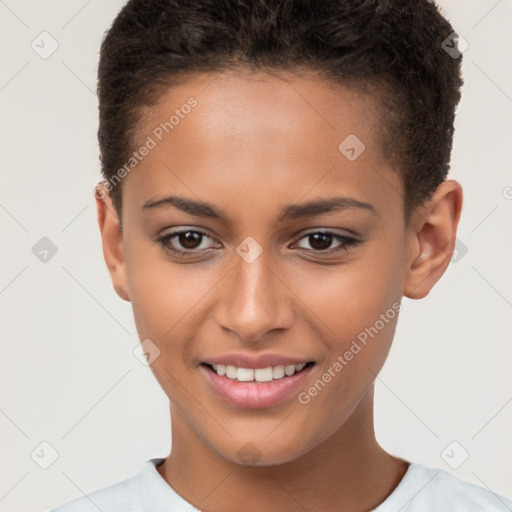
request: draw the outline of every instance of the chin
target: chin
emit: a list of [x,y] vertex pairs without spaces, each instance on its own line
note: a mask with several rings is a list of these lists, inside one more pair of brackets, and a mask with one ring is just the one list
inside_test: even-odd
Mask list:
[[300,440],[298,436],[291,434],[286,435],[287,443],[280,437],[276,437],[272,443],[269,439],[266,433],[257,439],[253,438],[244,440],[240,439],[234,442],[230,438],[228,446],[215,446],[215,451],[222,457],[234,463],[249,467],[256,467],[273,466],[287,463],[297,459],[305,453],[305,443]]

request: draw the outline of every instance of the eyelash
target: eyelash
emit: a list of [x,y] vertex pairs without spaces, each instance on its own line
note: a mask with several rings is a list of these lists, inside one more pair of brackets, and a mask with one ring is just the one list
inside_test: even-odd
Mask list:
[[[331,254],[343,251],[347,251],[351,248],[361,243],[361,241],[355,238],[348,236],[325,230],[320,230],[307,233],[300,238],[294,244],[303,239],[316,234],[328,235],[333,237],[337,241],[342,242],[341,244],[333,249],[320,250],[299,248],[302,250],[315,254]],[[170,241],[182,234],[190,232],[197,233],[204,237],[212,239],[208,234],[200,230],[192,229],[183,229],[181,230],[172,232],[162,235],[156,236],[155,241],[161,245],[165,250],[178,255],[193,255],[206,251],[202,249],[181,250],[172,248],[169,244]]]

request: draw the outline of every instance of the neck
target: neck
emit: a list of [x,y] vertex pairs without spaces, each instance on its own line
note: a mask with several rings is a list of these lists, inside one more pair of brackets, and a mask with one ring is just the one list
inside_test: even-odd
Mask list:
[[270,466],[245,466],[233,462],[221,456],[204,443],[172,407],[172,453],[157,470],[175,491],[197,508],[225,512],[244,510],[248,512],[258,512],[266,510],[298,511],[302,510],[315,511],[332,510],[342,503],[344,511],[372,510],[385,500],[394,490],[407,471],[408,463],[385,452],[378,444],[375,438],[373,422],[373,386],[371,386],[346,423],[329,438],[307,453],[289,462]]

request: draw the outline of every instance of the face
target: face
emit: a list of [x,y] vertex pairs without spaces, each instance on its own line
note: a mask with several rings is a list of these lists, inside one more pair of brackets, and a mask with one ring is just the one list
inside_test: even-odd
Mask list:
[[160,350],[150,367],[171,402],[173,440],[186,430],[227,460],[257,464],[274,464],[296,459],[344,428],[369,392],[390,348],[406,279],[410,240],[403,216],[402,183],[399,175],[382,157],[376,124],[378,110],[370,99],[312,76],[225,73],[218,75],[202,74],[168,90],[144,118],[137,147],[149,147],[136,167],[123,180],[122,254],[112,273],[117,292],[131,303],[140,340],[151,340],[148,351]]

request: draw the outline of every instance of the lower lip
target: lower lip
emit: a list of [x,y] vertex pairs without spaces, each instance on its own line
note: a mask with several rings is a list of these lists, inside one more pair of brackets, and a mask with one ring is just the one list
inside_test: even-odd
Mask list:
[[217,374],[208,365],[200,365],[201,370],[205,375],[208,381],[219,395],[226,401],[233,406],[251,409],[261,409],[271,407],[278,404],[295,393],[303,384],[314,365],[310,365],[292,376],[270,381],[262,383],[256,382],[240,382],[235,379],[231,379]]

